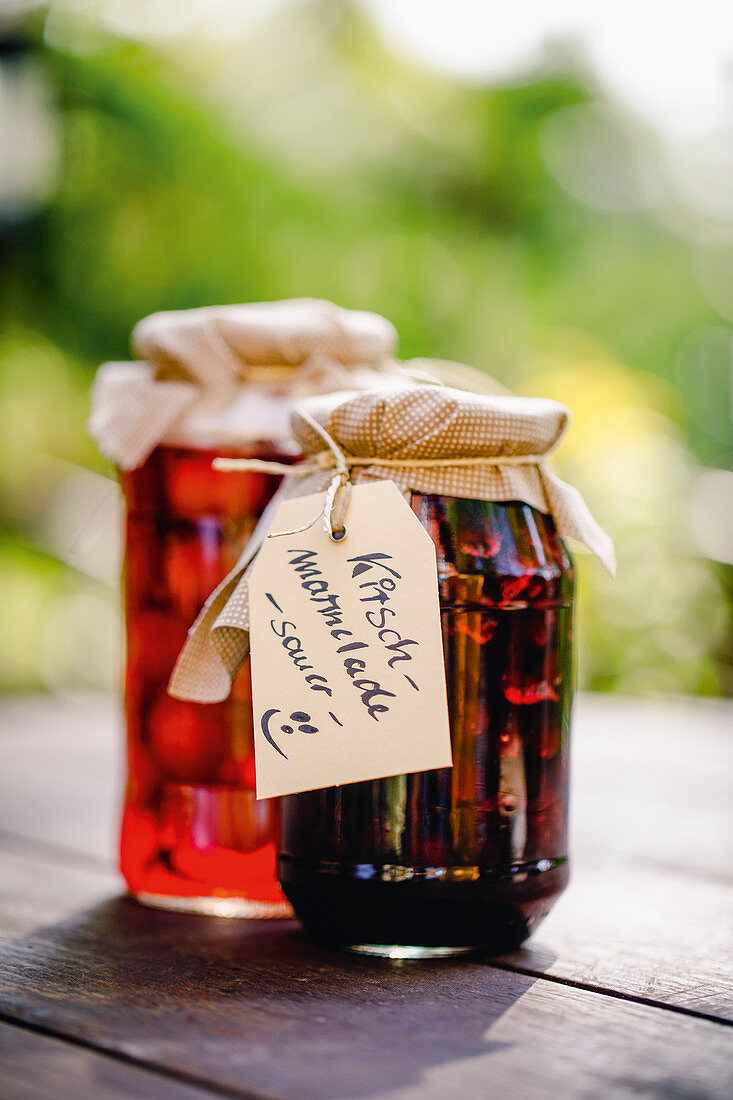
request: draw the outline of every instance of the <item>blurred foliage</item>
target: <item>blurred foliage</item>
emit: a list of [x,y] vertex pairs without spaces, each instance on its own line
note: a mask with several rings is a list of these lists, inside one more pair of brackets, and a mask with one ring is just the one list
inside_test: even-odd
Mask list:
[[686,518],[692,473],[688,453],[669,412],[677,403],[667,383],[627,368],[594,340],[577,334],[559,334],[555,350],[542,357],[524,388],[530,394],[551,395],[571,406],[575,421],[557,453],[557,464],[565,478],[580,489],[604,527],[614,534],[617,557],[617,577],[612,579],[599,569],[580,571],[581,679],[594,687],[647,695],[665,691],[714,693],[720,686],[713,650],[725,635],[728,613],[724,590],[710,564],[696,557]]
[[[60,15],[4,52],[4,67],[32,63],[51,104],[53,176],[42,200],[4,214],[0,197],[3,258],[0,300],[0,533],[4,541],[0,588],[14,637],[0,645],[0,684],[17,689],[111,681],[115,596],[101,581],[57,560],[44,540],[42,516],[55,482],[47,458],[110,473],[83,432],[89,381],[100,360],[128,357],[128,335],[136,320],[154,310],[305,295],[383,312],[398,326],[402,354],[462,359],[486,370],[511,387],[568,401],[576,422],[558,462],[617,540],[619,580],[608,582],[593,563],[582,569],[583,683],[599,690],[717,692],[725,682],[727,609],[719,567],[698,557],[685,520],[695,460],[725,466],[733,440],[724,405],[731,333],[699,288],[691,245],[648,206],[638,150],[655,166],[654,140],[601,103],[570,65],[506,87],[484,88],[437,75],[390,53],[354,4],[316,3],[289,7],[236,40],[168,41],[156,49],[120,40]],[[587,164],[586,135],[597,158]]]

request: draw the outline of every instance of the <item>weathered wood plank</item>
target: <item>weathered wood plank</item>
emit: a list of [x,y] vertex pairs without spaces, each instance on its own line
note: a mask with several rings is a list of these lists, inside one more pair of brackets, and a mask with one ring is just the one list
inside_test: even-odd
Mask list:
[[66,863],[54,853],[41,854],[23,847],[7,849],[4,841],[0,840],[0,944],[7,943],[65,919],[82,910],[120,894],[121,882],[113,872]]
[[121,796],[122,726],[117,703],[111,697],[91,695],[87,697],[35,697],[6,701],[0,705],[0,751],[4,760],[0,773],[0,830],[76,851],[113,865],[116,857],[117,821]]
[[609,853],[731,881],[730,838],[733,832],[733,701],[682,697],[662,702],[581,694],[577,701],[573,726],[572,788],[571,818],[572,832],[571,850],[580,866]]
[[[727,884],[697,880],[656,868],[638,868],[624,862],[579,870],[566,894],[534,936],[520,950],[497,960],[512,968],[647,999],[733,1021],[733,993],[731,960],[733,891]],[[58,861],[57,855],[17,844],[9,851],[0,841],[0,877],[5,885],[0,897],[0,942],[29,934],[121,892],[122,883],[116,874]]]
[[538,1097],[655,1096],[728,1097],[733,1089],[733,1030],[723,1025],[467,961],[406,963],[351,958],[309,947],[291,923],[222,921],[149,911],[123,898],[102,903],[64,922],[41,929],[2,950],[1,1011],[32,1025],[47,1027],[146,1064],[156,1064],[224,1088],[283,1098],[400,1096],[441,1097],[461,1093],[470,1097],[504,1093],[521,1099]]
[[502,962],[532,973],[548,975],[592,987],[601,987],[733,1021],[733,886],[631,861],[605,859],[590,867],[586,862],[578,868],[567,891],[531,939],[521,949],[503,957]]
[[210,1100],[223,1094],[181,1082],[63,1041],[20,1028],[0,1023],[0,1094],[7,1100],[79,1100],[86,1098],[93,1100]]
[[[663,705],[581,695],[576,724],[574,873],[571,887],[527,946],[503,960],[509,966],[729,1018],[733,1017],[731,985],[731,886],[724,880],[722,852],[732,831],[729,823],[733,800],[727,797],[733,741],[729,735],[730,703],[686,699]],[[16,769],[0,776],[0,823],[15,820],[11,812],[20,807],[23,829],[37,839],[26,855],[47,853],[71,869],[73,851],[98,866],[103,852],[111,848],[113,767],[116,758],[113,703],[103,699],[62,702],[56,721],[57,702],[31,700],[0,708],[5,718],[2,740]],[[18,904],[32,912],[36,908],[32,881],[18,888]],[[16,865],[17,873],[32,878],[36,871]],[[109,878],[108,893],[118,892],[118,879]]]

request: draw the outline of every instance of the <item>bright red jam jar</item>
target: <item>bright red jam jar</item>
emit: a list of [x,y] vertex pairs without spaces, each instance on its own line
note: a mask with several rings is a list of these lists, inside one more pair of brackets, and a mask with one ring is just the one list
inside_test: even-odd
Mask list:
[[237,916],[276,916],[290,912],[276,881],[275,857],[278,832],[278,804],[255,799],[254,757],[248,661],[241,670],[228,700],[210,706],[172,698],[166,691],[175,660],[204,601],[233,567],[280,479],[275,475],[249,472],[223,473],[212,470],[212,458],[223,454],[281,460],[292,459],[292,450],[264,443],[247,447],[207,449],[164,445],[156,447],[141,467],[120,474],[126,506],[124,593],[126,644],[125,708],[127,728],[127,776],[120,845],[121,869],[130,891],[141,901],[166,907]]
[[328,302],[304,299],[153,314],[140,323],[132,334],[137,363],[108,363],[97,373],[89,430],[118,468],[126,509],[124,600],[127,638],[125,689],[127,771],[120,848],[121,869],[131,893],[142,902],[168,908],[227,916],[274,917],[292,913],[275,879],[280,809],[275,801],[256,801],[249,664],[240,669],[229,698],[209,706],[172,697],[167,690],[176,659],[204,603],[235,565],[280,481],[280,475],[256,470],[224,472],[211,467],[216,456],[290,463],[298,458],[298,446],[290,440],[289,411],[293,396],[369,387],[396,371],[394,326],[376,314],[344,310]]

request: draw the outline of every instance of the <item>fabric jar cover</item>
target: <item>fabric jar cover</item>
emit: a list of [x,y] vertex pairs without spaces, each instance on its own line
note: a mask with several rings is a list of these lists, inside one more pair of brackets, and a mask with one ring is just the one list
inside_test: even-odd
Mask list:
[[[312,467],[307,458],[328,456],[323,439],[308,422],[311,418],[322,426],[346,458],[373,459],[368,465],[353,465],[349,471],[352,483],[391,478],[407,496],[411,492],[496,501],[522,501],[553,517],[559,533],[582,542],[613,574],[615,563],[611,540],[593,519],[578,491],[555,476],[544,457],[556,446],[568,426],[569,410],[553,400],[479,395],[439,386],[361,393],[339,403],[335,398],[312,398],[302,404],[304,415],[297,408],[292,415],[292,431],[306,456],[306,476],[288,475],[269,505],[235,569],[210,596],[191,629],[172,676],[168,691],[176,697],[214,703],[225,698],[249,648],[248,568],[271,527],[274,512],[284,499],[325,491],[333,478],[333,466]],[[456,465],[429,465],[454,458]],[[502,466],[501,457],[512,460]],[[399,466],[400,458],[410,465]]]
[[278,438],[289,435],[283,396],[297,400],[309,394],[365,388],[399,379],[395,353],[398,335],[389,321],[375,313],[343,309],[330,302],[310,298],[155,313],[141,321],[132,332],[132,347],[138,361],[106,363],[99,369],[93,386],[89,430],[102,451],[123,470],[140,466],[158,443],[202,439],[217,443]]

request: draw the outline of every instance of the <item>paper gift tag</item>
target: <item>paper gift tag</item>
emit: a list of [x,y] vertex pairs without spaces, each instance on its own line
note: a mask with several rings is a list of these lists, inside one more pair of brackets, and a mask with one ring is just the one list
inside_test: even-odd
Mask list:
[[[258,799],[452,765],[434,544],[393,481],[353,486],[346,517],[347,535],[341,542],[332,541],[319,522],[303,533],[266,538],[249,575],[250,633],[257,787]],[[284,502],[273,517],[272,532],[290,530],[306,524],[324,502],[323,492]]]

